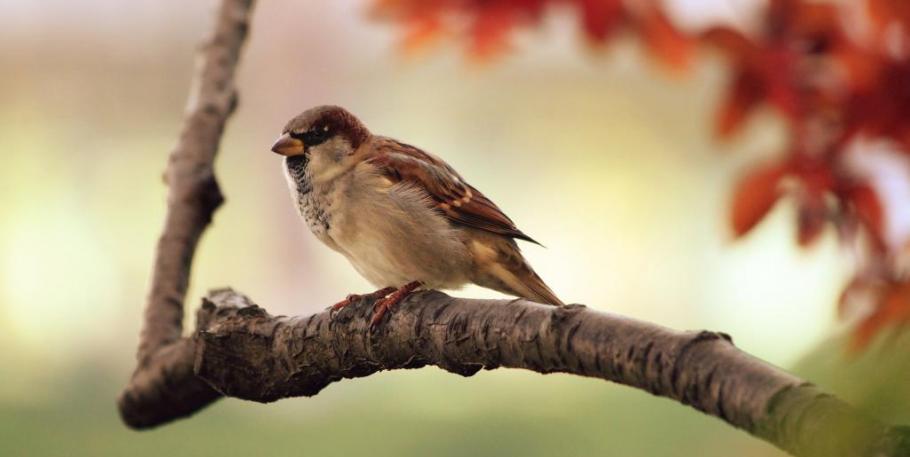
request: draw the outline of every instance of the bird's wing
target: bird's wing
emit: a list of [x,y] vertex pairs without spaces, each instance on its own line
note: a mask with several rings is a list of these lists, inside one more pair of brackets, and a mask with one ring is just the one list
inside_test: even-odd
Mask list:
[[454,169],[439,158],[420,149],[388,138],[376,137],[374,147],[375,155],[367,161],[377,167],[382,174],[394,182],[407,183],[425,191],[437,209],[453,223],[482,230],[512,238],[516,238],[539,244],[516,227],[510,218],[505,215],[496,205],[474,187],[467,183],[463,179]]

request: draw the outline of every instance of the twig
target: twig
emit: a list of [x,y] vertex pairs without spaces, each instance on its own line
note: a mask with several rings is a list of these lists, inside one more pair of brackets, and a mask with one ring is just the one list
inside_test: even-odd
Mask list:
[[[192,341],[180,339],[182,333],[183,309],[194,254],[200,237],[211,221],[214,211],[221,205],[223,198],[214,175],[213,165],[225,124],[236,107],[237,95],[234,83],[234,73],[247,32],[253,0],[222,0],[219,6],[212,33],[199,48],[197,66],[179,139],[170,156],[164,177],[169,187],[167,212],[163,230],[158,243],[137,358],[138,364],[130,383],[117,401],[122,417],[129,424],[137,426],[148,423],[159,414],[179,416],[197,410],[219,397],[213,390],[190,374],[191,365],[185,363],[193,352]],[[161,383],[167,379],[181,379],[181,384]]]

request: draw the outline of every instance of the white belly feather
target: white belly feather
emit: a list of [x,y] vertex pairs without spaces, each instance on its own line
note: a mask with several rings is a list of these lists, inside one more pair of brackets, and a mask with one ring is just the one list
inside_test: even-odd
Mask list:
[[314,198],[321,194],[327,197],[323,202],[312,202],[322,207],[318,212],[328,216],[326,231],[322,233],[322,224],[308,224],[321,240],[346,256],[360,274],[377,287],[400,286],[412,281],[420,281],[430,288],[452,289],[460,287],[469,281],[467,274],[471,267],[471,257],[458,229],[451,226],[445,218],[430,207],[426,195],[418,189],[400,184],[393,185],[370,169],[360,167],[333,181],[331,189],[314,188]]

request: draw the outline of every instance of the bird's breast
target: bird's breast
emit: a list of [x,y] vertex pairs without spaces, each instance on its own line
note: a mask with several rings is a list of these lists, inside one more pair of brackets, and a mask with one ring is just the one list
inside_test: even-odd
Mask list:
[[299,213],[310,229],[320,240],[334,248],[329,232],[332,225],[332,218],[330,213],[331,197],[331,189],[327,189],[323,186],[314,186],[307,170],[307,161],[305,155],[287,158],[285,169],[290,191]]
[[325,244],[344,255],[365,278],[378,287],[397,286],[417,280],[431,287],[453,288],[465,283],[470,265],[470,256],[457,230],[428,204],[426,194],[409,186],[393,185],[365,166],[326,182],[311,182],[304,173],[294,178],[294,172],[289,169],[290,181],[299,212],[312,232]]
[[332,219],[328,210],[329,204],[325,196],[316,195],[310,191],[310,193],[301,195],[298,204],[298,209],[310,229],[316,236],[324,241],[324,238],[328,237],[332,224]]

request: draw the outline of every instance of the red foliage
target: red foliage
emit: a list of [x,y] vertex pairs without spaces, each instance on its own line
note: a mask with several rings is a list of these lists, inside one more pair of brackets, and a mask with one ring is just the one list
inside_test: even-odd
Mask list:
[[867,346],[875,335],[891,324],[906,324],[910,318],[910,282],[889,282],[879,286],[878,296],[876,300],[877,305],[873,311],[859,324],[854,332],[851,343],[853,350],[858,350]]
[[650,53],[665,64],[671,69],[681,71],[687,69],[695,44],[695,40],[677,30],[663,12],[653,7],[641,16],[638,25],[643,42]]
[[610,37],[612,32],[621,24],[624,19],[624,10],[621,0],[582,0],[579,2],[581,22],[586,36],[590,39],[592,43],[603,43]]
[[440,22],[435,18],[413,18],[408,22],[402,43],[402,47],[407,51],[412,52],[422,47],[436,38],[442,33],[442,27]]
[[892,22],[897,22],[901,24],[905,27],[910,27],[910,4],[905,0],[868,0],[868,6],[871,17],[877,24],[880,29],[887,27]]
[[753,170],[741,180],[734,191],[732,213],[732,226],[736,235],[741,236],[748,232],[764,218],[777,201],[780,195],[779,186],[782,179],[787,173],[787,163],[775,163],[770,165],[761,167]]
[[377,0],[378,11],[408,26],[408,42],[416,42],[442,31],[467,36],[472,54],[485,59],[503,52],[514,29],[536,25],[548,7],[557,5],[574,8],[579,14],[581,30],[590,44],[605,45],[621,30],[639,37],[648,53],[674,71],[686,70],[697,44],[718,51],[731,66],[730,84],[716,114],[715,134],[723,140],[736,134],[758,106],[769,105],[786,120],[790,133],[790,144],[782,162],[754,166],[735,187],[732,202],[732,231],[739,238],[758,224],[782,195],[781,182],[787,179],[797,206],[797,240],[802,247],[813,243],[830,223],[836,226],[844,241],[864,240],[870,265],[844,291],[847,298],[856,289],[875,284],[875,305],[856,329],[854,347],[861,348],[885,325],[910,320],[910,285],[891,260],[910,253],[910,240],[901,240],[899,249],[886,243],[884,226],[887,215],[873,184],[853,170],[846,159],[849,147],[860,138],[885,139],[897,144],[899,152],[910,157],[910,37],[910,0],[860,0],[840,3],[805,0],[769,0],[758,29],[750,34],[724,25],[698,33],[686,33],[677,28],[657,0]]
[[856,223],[865,227],[870,237],[871,247],[877,255],[885,255],[887,250],[884,231],[884,211],[877,192],[869,185],[864,183],[858,184],[846,183],[836,190],[837,199],[845,204],[845,210]]

